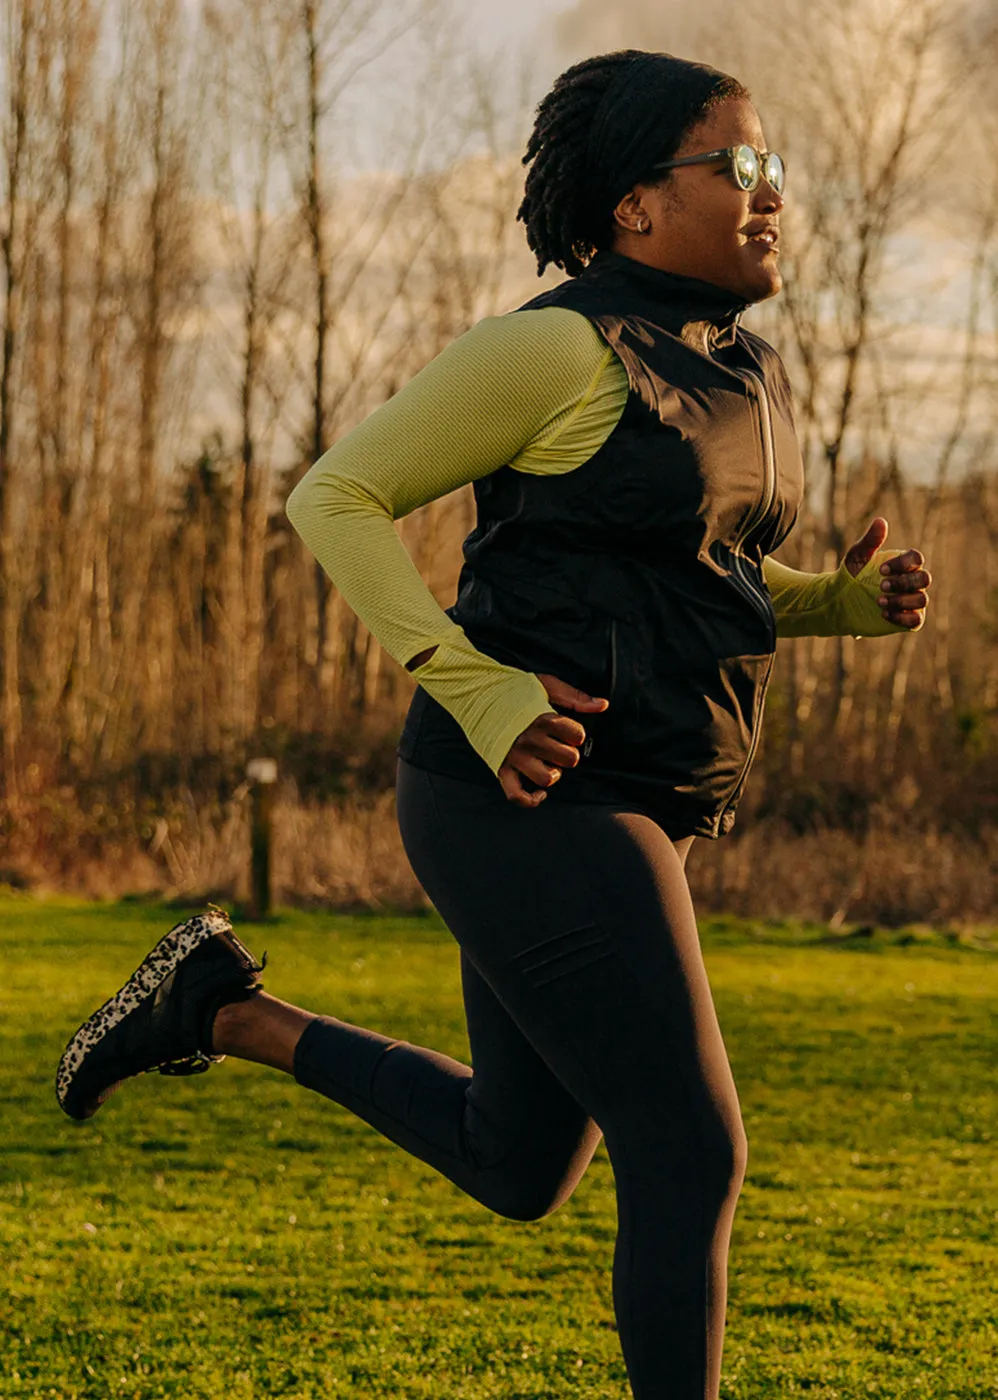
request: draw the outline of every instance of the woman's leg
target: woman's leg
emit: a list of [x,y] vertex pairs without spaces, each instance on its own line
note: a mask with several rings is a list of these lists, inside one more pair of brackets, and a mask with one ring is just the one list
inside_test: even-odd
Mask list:
[[[335,1018],[316,1015],[264,994],[220,1008],[212,1028],[212,1051],[263,1063],[295,1074],[299,1081],[352,1111],[397,1144],[435,1168],[484,1206],[511,1219],[530,1220],[550,1213],[567,1199],[584,1173],[602,1136],[599,1128],[561,1084],[502,1005],[465,950],[461,951],[461,976],[473,1069],[437,1051],[408,1044]],[[400,781],[400,820],[405,831],[426,833],[433,847],[434,798],[421,770],[411,769],[409,781]],[[450,850],[440,849],[439,858],[457,874]]]
[[[682,864],[682,853],[652,821],[636,813],[550,801],[531,812],[508,803],[502,793],[430,774],[402,763],[399,770],[399,819],[412,867],[460,943],[474,1071],[432,1051],[400,1044],[375,1033],[256,999],[234,1010],[247,1024],[260,1011],[258,1058],[287,1067],[289,1045],[299,1080],[347,1106],[485,1203],[508,1214],[533,1218],[566,1199],[604,1131],[616,1178],[619,1230],[614,1269],[614,1295],[623,1350],[636,1400],[717,1400],[725,1308],[727,1241],[747,1155],[736,1095],[714,1012]],[[268,1059],[271,1031],[281,1044]],[[215,1050],[231,1048],[217,1032]]]
[[224,1004],[217,1012],[212,1023],[212,1049],[214,1053],[257,1062],[293,1074],[295,1050],[303,1032],[315,1018],[315,1014],[292,1005],[261,991],[248,1000]]
[[[602,1136],[598,1127],[563,1088],[529,1045],[465,954],[461,954],[462,982],[475,1070],[433,1050],[416,1047],[330,1017],[317,1016],[262,993],[248,1001],[224,1006],[214,1020],[213,1051],[295,1073],[299,1081],[352,1111],[394,1142],[433,1167],[486,1207],[513,1220],[534,1220],[552,1212],[568,1198],[583,1175]],[[306,1030],[312,1031],[296,1060],[296,1050]]]
[[401,765],[399,817],[412,867],[451,930],[548,1069],[604,1131],[616,1181],[619,1229],[614,1265],[614,1296],[622,1347],[636,1400],[716,1400],[719,1389],[726,1297],[726,1259],[732,1220],[748,1156],[736,1093],[710,993],[680,852],[653,821],[634,812],[550,800],[535,810],[520,809],[492,791]]

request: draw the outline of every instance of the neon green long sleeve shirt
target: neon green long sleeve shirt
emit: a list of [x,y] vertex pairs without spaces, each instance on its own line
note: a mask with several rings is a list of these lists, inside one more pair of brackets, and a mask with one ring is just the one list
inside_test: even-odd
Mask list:
[[[476,649],[435,600],[393,527],[394,520],[505,465],[532,474],[568,473],[587,461],[610,435],[623,410],[629,390],[624,366],[584,316],[563,308],[551,307],[486,319],[451,344],[398,393],[331,448],[307,472],[286,502],[290,521],[348,603],[391,656],[403,666],[432,646],[434,655],[411,671],[415,678],[456,719],[479,754],[496,774],[516,738],[540,715],[553,709],[537,676],[500,663]],[[889,550],[874,558],[854,580],[845,568],[818,574],[801,573],[767,557],[763,571],[776,613],[778,635],[883,635],[906,631],[886,621],[878,607],[879,567]]]

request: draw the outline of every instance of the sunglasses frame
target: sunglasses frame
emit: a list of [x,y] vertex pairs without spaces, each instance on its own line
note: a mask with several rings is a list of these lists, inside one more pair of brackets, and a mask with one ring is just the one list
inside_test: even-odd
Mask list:
[[[747,143],[739,143],[732,146],[705,153],[658,163],[651,167],[654,171],[715,161],[725,158],[729,161],[731,173],[739,189],[745,192],[754,192],[764,178],[779,195],[786,186],[786,162],[778,152],[770,151],[760,151]],[[742,149],[752,150],[759,163],[759,178],[753,186],[744,186],[737,176],[736,153]],[[780,160],[783,171],[783,189],[779,188],[763,173],[767,158],[774,155]]]

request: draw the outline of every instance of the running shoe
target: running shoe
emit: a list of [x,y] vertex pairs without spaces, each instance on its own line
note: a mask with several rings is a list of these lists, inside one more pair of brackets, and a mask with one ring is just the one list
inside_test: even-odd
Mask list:
[[61,1058],[56,1075],[56,1093],[60,1106],[70,1117],[81,1120],[91,1117],[123,1081],[139,1074],[157,1070],[166,1075],[185,1075],[203,1072],[224,1058],[212,1050],[211,1029],[215,1014],[223,1004],[248,998],[263,989],[259,978],[267,959],[260,964],[236,937],[225,911],[213,908],[178,925],[163,936],[122,988],[92,1015],[71,1038]]

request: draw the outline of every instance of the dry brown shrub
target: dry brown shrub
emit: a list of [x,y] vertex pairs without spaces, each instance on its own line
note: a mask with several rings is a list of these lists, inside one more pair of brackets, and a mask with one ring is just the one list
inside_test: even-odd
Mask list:
[[404,851],[396,820],[394,790],[370,799],[351,798],[335,804],[313,805],[281,804],[276,815],[275,881],[287,902],[343,907],[423,909],[430,903],[416,880]]
[[717,843],[698,842],[690,858],[690,883],[699,909],[763,917],[792,917],[828,922],[834,927],[857,921],[893,926],[915,922],[937,925],[993,920],[998,900],[998,830],[986,827],[976,839],[934,831],[899,831],[886,822],[862,836],[834,829],[799,835],[776,823],[763,821]]
[[[731,836],[717,842],[697,841],[689,861],[690,882],[698,911],[830,922],[833,927],[861,921],[893,927],[914,922],[949,927],[992,922],[998,901],[998,827],[986,827],[975,837],[898,825],[896,813],[873,809],[865,834],[832,828],[801,834],[776,819],[745,819]],[[244,784],[228,802],[199,803],[184,791],[162,816],[117,822],[109,834],[106,806],[94,816],[63,802],[55,822],[50,809],[24,810],[0,824],[0,885],[8,883],[108,899],[128,894],[155,894],[166,898],[244,900],[248,894],[250,792]],[[430,904],[409,866],[397,827],[394,790],[322,802],[301,802],[294,782],[286,782],[276,796],[273,826],[273,886],[275,903],[343,909],[425,909]]]

